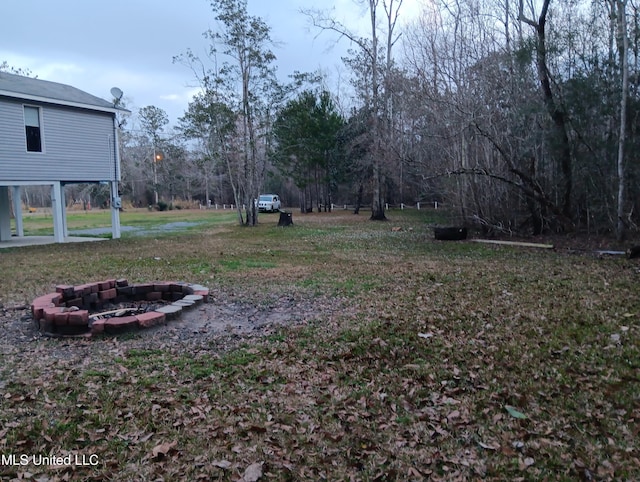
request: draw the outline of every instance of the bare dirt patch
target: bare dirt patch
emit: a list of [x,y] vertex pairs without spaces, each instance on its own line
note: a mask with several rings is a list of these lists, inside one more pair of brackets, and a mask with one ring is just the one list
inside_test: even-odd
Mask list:
[[[169,345],[198,348],[215,346],[223,349],[228,345],[271,334],[281,327],[306,324],[310,321],[325,318],[338,307],[335,302],[316,297],[312,298],[293,295],[283,295],[246,301],[231,294],[218,291],[212,294],[210,302],[185,311],[179,319],[169,321],[148,329],[115,337],[113,343],[130,348],[157,348]],[[110,346],[108,338],[98,338],[93,341],[66,338],[50,340],[39,332],[28,309],[5,309],[0,312],[0,355],[17,355],[26,356],[28,352],[43,350],[55,358],[80,357],[88,355],[82,347],[88,348],[94,356]]]

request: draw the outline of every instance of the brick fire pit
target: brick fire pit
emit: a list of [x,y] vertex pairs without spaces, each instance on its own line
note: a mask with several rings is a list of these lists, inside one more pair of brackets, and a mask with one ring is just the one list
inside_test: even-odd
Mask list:
[[38,329],[45,334],[57,336],[90,336],[96,334],[116,334],[151,327],[179,317],[182,311],[193,307],[203,302],[208,302],[209,290],[202,285],[176,282],[157,282],[130,285],[126,279],[113,279],[100,282],[89,283],[76,286],[58,285],[55,292],[36,298],[31,305],[32,315]]

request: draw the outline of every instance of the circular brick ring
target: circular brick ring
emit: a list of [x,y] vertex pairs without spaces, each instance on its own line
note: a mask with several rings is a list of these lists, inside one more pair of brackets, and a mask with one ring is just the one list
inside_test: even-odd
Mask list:
[[[31,305],[32,316],[40,332],[56,336],[89,336],[97,334],[116,334],[151,327],[179,317],[182,311],[193,307],[203,302],[208,302],[209,289],[201,285],[177,282],[157,282],[130,285],[126,279],[113,279],[91,283],[75,286],[67,285],[58,285],[55,292],[36,298]],[[105,308],[120,303],[144,301],[161,305],[153,310],[131,315],[117,316],[105,318],[96,313]],[[113,310],[113,314],[131,311],[126,308]]]

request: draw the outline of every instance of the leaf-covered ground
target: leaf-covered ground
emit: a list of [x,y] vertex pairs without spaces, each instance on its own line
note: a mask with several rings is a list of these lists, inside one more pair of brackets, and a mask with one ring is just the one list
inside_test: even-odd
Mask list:
[[[38,246],[0,252],[0,300],[5,310],[0,322],[0,475],[2,479],[65,480],[620,480],[640,480],[640,300],[638,296],[640,266],[636,260],[569,254],[564,250],[540,250],[432,240],[426,213],[391,213],[389,223],[371,223],[364,217],[334,214],[294,215],[294,227],[277,229],[275,216],[262,216],[258,228],[227,227],[157,239],[143,238],[60,246]],[[235,303],[244,310],[263,310],[305,307],[294,323],[269,327],[249,334],[203,333],[183,339],[171,330],[92,340],[43,339],[32,330],[27,311],[10,309],[52,290],[56,283],[72,284],[123,276],[132,282],[172,279],[203,283],[212,289],[214,303]],[[73,464],[57,467],[34,465],[35,456],[73,456]],[[32,457],[27,465],[20,465],[20,455]]]

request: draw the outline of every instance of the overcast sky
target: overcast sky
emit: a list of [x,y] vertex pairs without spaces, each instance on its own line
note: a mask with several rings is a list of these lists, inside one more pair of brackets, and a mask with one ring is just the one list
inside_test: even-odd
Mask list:
[[[135,112],[140,107],[154,105],[166,111],[172,125],[184,112],[195,91],[193,73],[185,66],[171,62],[174,57],[190,49],[197,54],[204,54],[208,44],[202,33],[216,26],[209,0],[2,0],[2,25],[0,29],[0,63],[6,60],[11,67],[28,69],[38,78],[72,85],[99,97],[111,100],[110,88],[116,86],[123,90],[130,109]],[[295,71],[314,71],[321,68],[337,82],[340,70],[345,78],[347,73],[341,65],[340,57],[350,45],[344,40],[335,46],[336,36],[314,30],[299,9],[313,7],[331,10],[336,18],[350,25],[362,25],[366,22],[365,11],[351,0],[248,0],[249,13],[261,17],[271,28],[271,38],[279,44],[273,49],[277,59],[278,75],[282,80]],[[405,20],[416,14],[420,0],[404,0],[403,11]]]

